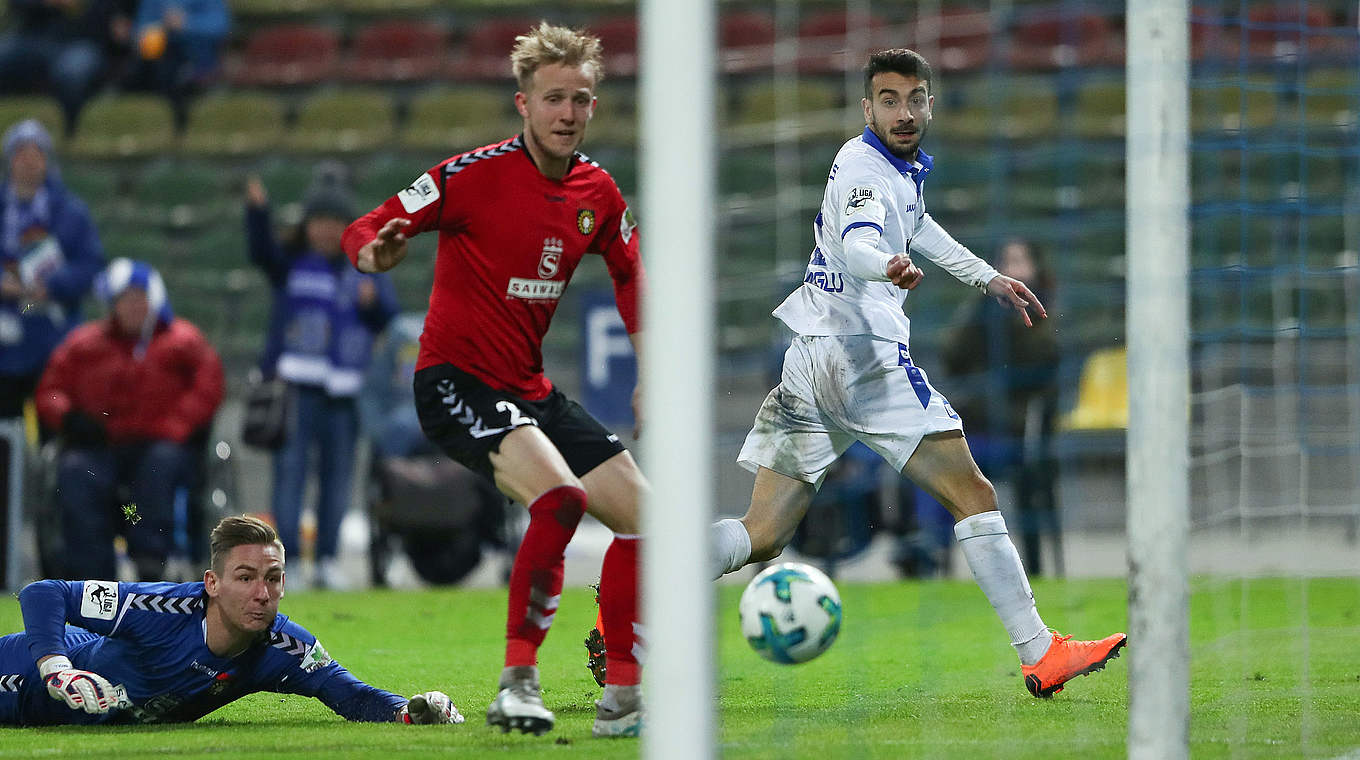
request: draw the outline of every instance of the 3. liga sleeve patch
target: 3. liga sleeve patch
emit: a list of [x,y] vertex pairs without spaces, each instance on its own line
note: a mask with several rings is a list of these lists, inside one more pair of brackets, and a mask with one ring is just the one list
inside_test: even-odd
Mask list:
[[407,187],[400,191],[397,196],[406,212],[413,213],[434,203],[440,196],[438,184],[428,173],[424,173]]
[[851,188],[847,200],[845,214],[852,215],[865,209],[865,207],[876,199],[875,191],[872,187],[860,186]]
[[113,620],[117,608],[118,590],[118,583],[111,581],[88,580],[83,582],[80,613],[82,617],[92,619]]

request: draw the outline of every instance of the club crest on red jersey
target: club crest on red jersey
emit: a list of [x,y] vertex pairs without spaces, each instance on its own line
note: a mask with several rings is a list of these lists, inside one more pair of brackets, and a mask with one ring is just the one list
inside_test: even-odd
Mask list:
[[595,228],[595,212],[590,209],[578,209],[577,225],[578,231],[583,235],[588,235],[592,234]]
[[538,276],[543,279],[550,279],[558,273],[561,258],[563,251],[563,242],[561,238],[545,238],[538,268]]

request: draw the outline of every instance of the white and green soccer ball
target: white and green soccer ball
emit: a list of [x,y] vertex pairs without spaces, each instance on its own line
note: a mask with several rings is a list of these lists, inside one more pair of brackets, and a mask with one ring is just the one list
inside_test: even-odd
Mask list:
[[807,564],[788,562],[768,567],[752,579],[742,594],[739,605],[742,632],[754,650],[767,659],[782,664],[802,663],[817,657],[829,648],[838,635],[842,619],[841,601],[836,587],[823,572]]

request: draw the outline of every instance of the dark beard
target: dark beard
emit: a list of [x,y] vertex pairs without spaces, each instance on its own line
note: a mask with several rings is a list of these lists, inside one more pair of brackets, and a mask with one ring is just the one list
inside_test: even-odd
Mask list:
[[918,127],[916,146],[910,149],[894,146],[891,141],[891,131],[882,130],[876,121],[871,121],[870,127],[883,145],[896,157],[905,161],[914,161],[925,133],[924,129]]

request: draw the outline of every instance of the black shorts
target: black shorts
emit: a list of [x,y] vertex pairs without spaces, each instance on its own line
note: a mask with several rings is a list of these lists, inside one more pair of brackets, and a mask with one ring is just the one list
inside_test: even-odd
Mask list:
[[439,364],[415,372],[413,387],[418,417],[426,437],[457,462],[495,482],[489,455],[497,451],[503,438],[516,427],[531,425],[539,427],[557,449],[578,478],[625,449],[617,435],[612,434],[579,405],[555,388],[543,400],[531,401],[491,387],[481,380],[449,364]]

